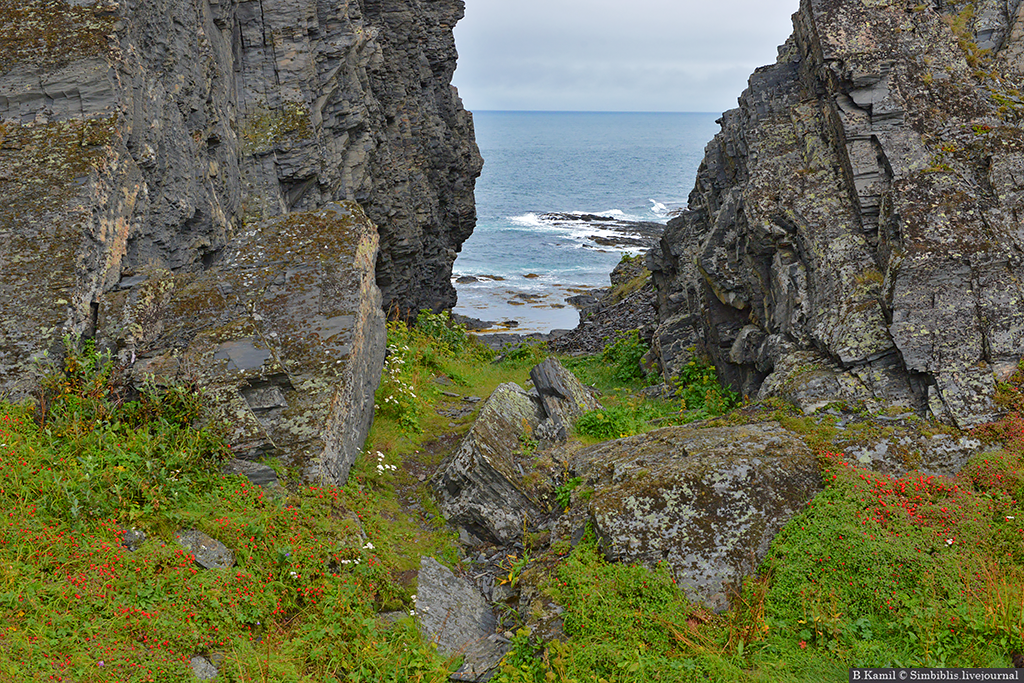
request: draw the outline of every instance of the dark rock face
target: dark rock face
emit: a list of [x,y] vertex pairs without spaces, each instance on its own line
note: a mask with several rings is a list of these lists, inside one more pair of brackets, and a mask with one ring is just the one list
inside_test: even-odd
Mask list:
[[[787,395],[808,410],[835,400],[885,402],[925,411],[964,428],[989,420],[998,413],[992,400],[996,381],[1012,369],[1024,351],[1024,316],[1021,261],[1024,246],[1018,224],[1024,166],[1024,137],[1018,124],[1024,111],[1016,94],[1024,77],[1024,18],[1014,2],[987,0],[972,13],[953,3],[861,2],[857,0],[804,0],[794,19],[794,35],[780,50],[778,63],[755,71],[737,109],[722,115],[722,130],[708,146],[686,213],[672,220],[647,262],[657,282],[660,325],[654,342],[666,377],[674,375],[696,349],[711,355],[723,380],[749,396]],[[978,52],[983,44],[994,56]]]
[[577,419],[588,411],[601,409],[601,405],[586,387],[554,357],[549,357],[531,369],[530,376],[536,390],[546,418],[537,428],[537,437],[550,442],[563,441],[567,439]]
[[456,57],[451,29],[463,13],[463,0],[261,0],[160,0],[142,3],[0,2],[0,192],[6,199],[0,211],[0,297],[5,303],[0,322],[0,386],[23,392],[30,358],[66,333],[93,333],[100,296],[154,268],[181,274],[200,271],[219,260],[228,242],[247,227],[281,214],[314,210],[334,201],[356,200],[375,223],[382,239],[375,277],[384,293],[384,306],[404,311],[451,306],[456,299],[449,277],[454,256],[474,227],[473,185],[481,166],[470,118],[450,84]]
[[563,353],[599,353],[610,343],[636,329],[644,342],[651,346],[654,329],[658,323],[657,301],[650,273],[644,267],[644,259],[636,257],[620,261],[610,275],[612,287],[591,290],[587,293],[568,298],[568,302],[580,309],[580,323],[572,330],[548,342],[549,349]]
[[450,523],[464,528],[479,538],[498,543],[506,543],[521,537],[524,518],[537,516],[546,510],[524,481],[527,459],[520,437],[535,430],[545,416],[538,402],[512,382],[499,386],[487,400],[472,428],[454,453],[444,461],[431,482],[444,516]]

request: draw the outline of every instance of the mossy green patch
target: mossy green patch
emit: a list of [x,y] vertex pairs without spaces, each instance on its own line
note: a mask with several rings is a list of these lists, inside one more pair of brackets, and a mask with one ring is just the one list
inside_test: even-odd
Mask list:
[[51,69],[62,67],[78,59],[106,53],[109,49],[108,38],[114,31],[115,8],[101,2],[91,5],[74,4],[61,0],[0,0],[0,74],[5,74],[20,62]]

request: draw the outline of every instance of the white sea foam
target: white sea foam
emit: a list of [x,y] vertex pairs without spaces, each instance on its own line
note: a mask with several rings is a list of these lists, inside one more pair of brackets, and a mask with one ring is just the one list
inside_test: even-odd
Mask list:
[[660,217],[664,216],[668,213],[668,209],[666,205],[654,199],[648,199],[654,205],[650,208],[651,212]]
[[529,227],[533,228],[540,227],[545,227],[551,224],[549,222],[541,218],[539,214],[529,212],[522,215],[508,217],[508,220],[512,223],[518,226]]

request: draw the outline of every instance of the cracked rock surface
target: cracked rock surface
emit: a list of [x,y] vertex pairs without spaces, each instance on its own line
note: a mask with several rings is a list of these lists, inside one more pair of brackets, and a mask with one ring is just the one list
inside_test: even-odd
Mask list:
[[93,334],[105,294],[138,286],[153,269],[187,277],[213,266],[237,236],[271,218],[319,209],[333,202],[356,201],[376,226],[381,241],[374,273],[385,307],[401,311],[448,307],[456,302],[450,279],[452,261],[475,225],[474,184],[482,163],[474,139],[472,121],[450,83],[457,61],[452,29],[463,13],[463,0],[159,0],[155,2],[0,0],[0,196],[0,297],[6,302],[0,320],[0,387],[19,396],[30,392],[32,359],[68,334]]
[[778,61],[753,73],[736,109],[723,114],[721,131],[709,145],[685,213],[672,220],[647,261],[658,287],[659,326],[654,341],[666,379],[677,373],[695,351],[709,354],[726,382],[749,397],[785,396],[810,411],[836,400],[904,406],[966,428],[995,418],[995,383],[1012,371],[1024,350],[1024,287],[1021,276],[1024,241],[1018,224],[1024,190],[1024,106],[1016,95],[1024,82],[1024,18],[1016,0],[984,0],[968,16],[960,3],[908,3],[901,0],[804,0],[794,18],[794,35],[780,48]]

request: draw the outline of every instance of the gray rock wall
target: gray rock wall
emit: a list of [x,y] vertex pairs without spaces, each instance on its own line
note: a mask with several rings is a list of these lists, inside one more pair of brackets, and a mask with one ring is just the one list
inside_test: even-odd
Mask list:
[[1024,108],[1019,92],[1024,76],[1024,18],[1016,2],[989,0],[978,4],[843,0],[804,0],[794,18],[794,34],[780,49],[777,63],[754,72],[737,108],[722,115],[722,130],[708,146],[686,213],[673,220],[647,261],[658,286],[660,326],[654,341],[666,376],[671,378],[695,352],[711,355],[723,380],[749,396],[785,395],[809,411],[836,399],[905,405],[966,427],[991,419],[998,413],[992,400],[996,382],[1012,370],[1024,352],[1024,319],[1019,216],[1024,178]]
[[0,384],[6,391],[25,392],[29,359],[66,333],[92,333],[103,293],[132,285],[153,268],[181,274],[199,272],[217,263],[229,241],[247,226],[284,213],[308,211],[338,200],[357,200],[376,225],[382,239],[376,274],[385,307],[405,311],[454,305],[455,295],[449,279],[453,257],[474,226],[473,185],[481,166],[470,118],[450,84],[456,56],[451,30],[464,11],[462,0],[177,0],[86,2],[0,0],[0,193],[6,200],[0,210]]

